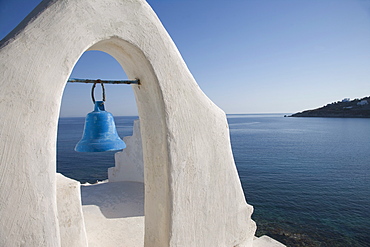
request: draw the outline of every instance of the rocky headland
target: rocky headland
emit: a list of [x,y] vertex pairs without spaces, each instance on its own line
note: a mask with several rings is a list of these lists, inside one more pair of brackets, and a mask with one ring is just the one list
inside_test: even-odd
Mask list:
[[346,98],[341,101],[331,103],[319,108],[296,113],[288,117],[326,117],[349,118],[370,118],[370,95],[369,97],[365,97],[361,99],[357,99],[351,100]]

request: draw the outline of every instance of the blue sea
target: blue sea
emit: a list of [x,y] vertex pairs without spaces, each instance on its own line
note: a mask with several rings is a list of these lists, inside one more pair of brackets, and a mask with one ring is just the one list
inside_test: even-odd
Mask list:
[[[247,201],[255,208],[252,218],[257,222],[257,236],[266,234],[289,246],[324,246],[363,247],[370,246],[369,236],[370,232],[370,119],[350,118],[299,118],[283,117],[285,114],[246,114],[244,115],[228,115],[231,139],[234,157]],[[78,180],[82,183],[88,182],[92,183],[107,179],[107,168],[114,166],[114,154],[110,152],[104,153],[77,153],[72,150],[81,137],[85,118],[61,118],[59,122],[57,150],[57,170],[67,176]],[[131,135],[133,122],[138,117],[115,117],[117,129],[121,137]]]

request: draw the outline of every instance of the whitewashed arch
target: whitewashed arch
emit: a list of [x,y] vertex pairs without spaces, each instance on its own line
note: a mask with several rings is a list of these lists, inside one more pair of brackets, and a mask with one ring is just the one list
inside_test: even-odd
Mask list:
[[252,246],[255,224],[251,219],[252,207],[246,204],[232,155],[228,127],[225,114],[206,97],[193,78],[176,47],[150,6],[144,0],[73,0],[45,0],[11,33],[0,43],[0,67],[2,71],[0,82],[0,246],[61,246],[56,205],[56,136],[60,105],[64,87],[75,64],[85,50],[98,50],[110,54],[121,64],[129,78],[140,78],[142,85],[138,88],[134,88],[141,124],[145,170],[145,246]]

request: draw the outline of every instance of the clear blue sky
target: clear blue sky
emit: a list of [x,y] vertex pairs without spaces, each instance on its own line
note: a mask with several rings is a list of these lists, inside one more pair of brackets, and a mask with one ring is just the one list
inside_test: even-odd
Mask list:
[[[193,75],[204,92],[221,108],[227,113],[290,113],[318,107],[345,98],[361,98],[370,95],[370,1],[364,0],[222,0],[148,0],[174,41]],[[83,78],[126,79],[125,74],[117,62],[108,55],[100,52],[86,52],[77,63],[71,77]],[[3,39],[41,0],[0,0],[0,39]],[[65,90],[60,116],[84,116],[93,109],[90,97],[90,85],[68,84]],[[136,105],[130,85],[107,85],[107,110],[116,115],[137,115]]]

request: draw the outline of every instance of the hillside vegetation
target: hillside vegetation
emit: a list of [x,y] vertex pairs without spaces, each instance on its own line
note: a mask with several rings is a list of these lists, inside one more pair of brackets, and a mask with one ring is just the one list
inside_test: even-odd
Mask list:
[[293,114],[289,117],[329,117],[352,118],[370,118],[370,97],[366,97],[364,98],[351,100],[347,99],[341,100],[343,101],[334,102],[320,108],[305,111]]

